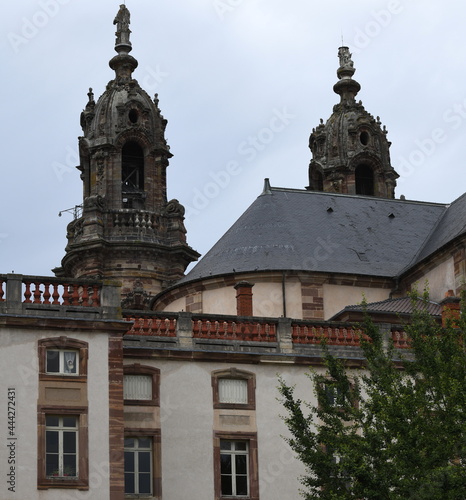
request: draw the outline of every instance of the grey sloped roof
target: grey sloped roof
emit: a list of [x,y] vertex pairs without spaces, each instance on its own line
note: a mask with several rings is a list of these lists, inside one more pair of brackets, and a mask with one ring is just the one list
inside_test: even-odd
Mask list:
[[466,193],[465,193],[451,204],[447,209],[420,253],[417,260],[417,262],[427,257],[455,238],[466,232]]
[[272,188],[255,200],[247,210],[181,282],[186,282],[212,276],[251,271],[294,270],[356,274],[395,277],[408,266],[413,263],[446,211],[447,205],[357,196],[278,188]]
[[[377,302],[369,303],[364,306],[360,304],[347,306],[332,318],[330,320],[338,316],[345,311],[356,311],[361,312],[366,311],[371,314],[378,313],[383,313],[412,314],[414,311],[414,305],[411,297],[402,297],[404,298],[389,299]],[[415,303],[418,310],[427,310],[432,315],[437,316],[441,316],[441,306],[438,302],[430,301],[426,302],[422,299],[418,298]]]

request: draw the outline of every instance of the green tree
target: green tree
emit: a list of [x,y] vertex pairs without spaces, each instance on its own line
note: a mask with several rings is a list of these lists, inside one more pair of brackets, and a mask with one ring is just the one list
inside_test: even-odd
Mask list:
[[[400,354],[367,316],[362,329],[364,333],[361,343],[365,360],[360,370],[345,367],[345,361],[332,356],[329,349],[324,345],[327,373],[309,373],[318,403],[315,407],[294,397],[294,386],[289,386],[281,378],[279,387],[282,403],[287,411],[284,420],[291,434],[288,442],[306,468],[306,474],[302,477],[303,495],[305,499],[406,500],[466,500],[466,392],[465,309],[463,300],[461,317],[458,321],[450,320],[444,329],[421,307],[415,308],[411,323],[405,326],[412,347]],[[423,301],[428,301],[428,295],[424,293]]]

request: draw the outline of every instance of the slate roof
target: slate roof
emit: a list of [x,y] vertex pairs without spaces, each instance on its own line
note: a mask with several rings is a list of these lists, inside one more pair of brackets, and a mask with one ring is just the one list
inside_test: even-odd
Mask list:
[[[382,313],[405,314],[411,315],[414,310],[412,299],[409,297],[402,297],[404,298],[390,299],[366,304],[365,308],[360,304],[347,306],[341,311],[332,317],[330,321],[341,315],[343,312],[352,311],[362,312],[365,310],[371,314]],[[440,316],[442,308],[439,303],[432,301],[425,302],[420,297],[417,301],[417,309],[422,310],[427,309],[428,313],[434,316]]]
[[408,268],[466,230],[466,197],[461,197],[452,205],[351,195],[269,187],[252,204],[246,211],[189,273],[178,283],[183,283],[207,277],[241,272],[291,270],[344,273],[384,277],[396,277]]

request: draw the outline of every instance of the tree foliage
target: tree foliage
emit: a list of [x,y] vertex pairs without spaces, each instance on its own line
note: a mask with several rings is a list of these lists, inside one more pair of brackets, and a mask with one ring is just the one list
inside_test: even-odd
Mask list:
[[[362,328],[366,337],[360,340],[365,360],[363,368],[358,370],[345,367],[345,361],[331,355],[330,349],[324,346],[327,373],[309,373],[318,403],[314,406],[295,398],[293,387],[280,380],[279,388],[283,405],[287,411],[284,420],[291,434],[288,442],[306,468],[306,474],[302,477],[303,495],[306,499],[405,500],[457,500],[466,498],[466,387],[465,314],[456,322],[451,319],[444,329],[422,307],[415,309],[411,323],[405,326],[412,347],[401,354],[368,317]],[[428,294],[423,294],[423,300],[428,301]]]

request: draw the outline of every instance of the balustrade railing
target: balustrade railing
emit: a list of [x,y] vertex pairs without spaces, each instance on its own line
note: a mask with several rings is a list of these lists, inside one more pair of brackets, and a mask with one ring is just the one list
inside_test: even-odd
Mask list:
[[392,330],[391,335],[394,347],[400,349],[405,349],[410,348],[410,340],[405,331],[396,329],[398,330]]
[[177,320],[175,316],[170,318],[161,316],[160,317],[148,316],[142,316],[128,315],[124,314],[124,320],[133,322],[132,326],[125,335],[155,336],[160,337],[176,337]]
[[102,283],[83,280],[65,279],[50,277],[44,277],[17,275],[0,275],[0,302],[9,302],[13,300],[23,304],[42,305],[72,306],[89,307],[101,307],[100,295],[101,296]]
[[337,327],[318,325],[296,323],[292,323],[292,342],[295,344],[320,344],[324,341],[327,345],[360,346],[360,339],[362,334],[361,330],[350,327]]
[[153,213],[141,211],[129,210],[127,211],[117,211],[112,213],[113,220],[112,221],[114,227],[122,228],[139,229],[147,229],[151,230],[155,228],[156,222],[156,217]]
[[43,278],[37,279],[30,279],[23,277],[23,304],[30,304],[59,305],[72,306],[95,307],[100,307],[100,284],[91,284],[62,281],[49,281]]
[[225,340],[235,340],[265,342],[277,342],[276,328],[276,324],[272,322],[255,321],[227,320],[219,320],[202,318],[193,318],[193,338]]

